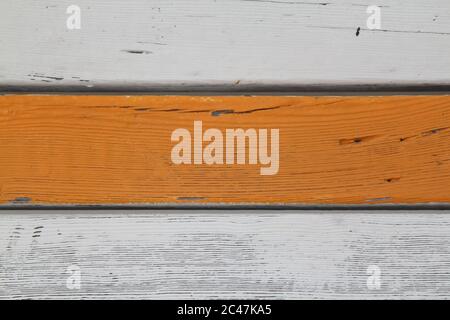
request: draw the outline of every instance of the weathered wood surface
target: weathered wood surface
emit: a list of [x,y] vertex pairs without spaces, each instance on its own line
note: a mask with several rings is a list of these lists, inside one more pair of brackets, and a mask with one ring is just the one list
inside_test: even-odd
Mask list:
[[[276,204],[313,204],[450,203],[450,96],[334,97],[216,97],[156,96],[6,96],[0,97],[0,204],[71,204],[86,205],[177,203]],[[264,163],[249,164],[249,139],[243,149],[245,164],[236,164],[237,141],[232,154],[235,164],[193,164],[176,164],[170,154],[180,140],[171,141],[172,132],[179,128],[187,128],[194,139],[194,121],[202,121],[201,140],[207,128],[217,128],[223,132],[227,129],[279,129],[279,160],[273,175],[262,175],[262,170],[276,165]],[[198,154],[193,142],[188,141],[191,154]],[[227,141],[218,147],[225,158]],[[200,154],[210,143],[205,140]],[[269,148],[268,155],[275,152]]]
[[[171,298],[356,298],[448,298],[450,290],[450,216],[447,211],[416,212],[364,211],[291,212],[261,211],[120,211],[5,211],[0,216],[0,298]],[[66,288],[67,269],[74,266],[81,269],[81,289]],[[378,266],[380,273],[380,290],[370,290],[367,284],[369,266]]]
[[[321,4],[317,1],[225,1],[193,0],[157,1],[131,0],[126,1],[88,0],[73,1],[82,8],[82,30],[66,30],[67,4],[56,0],[0,1],[0,90],[124,90],[181,91],[326,90],[339,88],[398,90],[406,86],[420,87],[423,91],[450,83],[450,2],[446,0],[376,1],[382,8],[382,30],[365,29],[367,1],[341,0]],[[447,211],[399,212],[299,212],[288,214],[284,212],[134,211],[1,211],[0,216],[0,298],[353,298],[448,298],[450,290],[449,216]],[[68,290],[65,285],[68,265],[79,265],[82,272],[81,290]],[[381,290],[367,290],[368,265],[379,265],[381,273]],[[28,199],[18,197],[15,202],[23,203]],[[431,139],[442,139],[441,135],[433,135]]]
[[[358,87],[378,85],[388,90],[397,86],[450,84],[450,2],[446,0],[426,0],[403,1],[382,0],[372,3],[362,0],[311,1],[174,0],[134,0],[120,1],[98,0],[79,0],[68,3],[57,0],[36,1],[30,0],[12,1],[0,1],[0,89],[53,91],[58,89],[93,90],[209,90],[228,91],[261,89],[286,90],[300,89],[307,90],[348,85]],[[81,8],[81,30],[68,30],[66,8],[73,3]],[[381,30],[369,30],[365,24],[369,15],[366,11],[369,5],[381,6]]]

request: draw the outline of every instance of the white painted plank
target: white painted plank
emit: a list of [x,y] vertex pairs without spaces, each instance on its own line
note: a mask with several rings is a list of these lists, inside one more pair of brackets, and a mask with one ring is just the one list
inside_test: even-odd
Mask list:
[[[5,211],[0,216],[0,298],[197,298],[395,298],[448,298],[450,291],[450,216],[447,211],[360,211],[356,212],[342,211],[219,211],[119,211]],[[67,269],[71,264],[81,268],[81,290],[66,288]],[[371,264],[381,269],[381,289],[368,290],[366,271]]]
[[[158,90],[208,88],[231,88],[236,90],[261,86],[288,86],[383,85],[388,88],[393,85],[450,84],[450,2],[446,0],[380,0],[375,3],[360,0],[310,1],[214,0],[115,0],[74,0],[69,3],[56,0],[35,1],[31,0],[5,0],[0,2],[0,88],[32,88],[46,90],[65,88],[101,90],[105,87],[126,90]],[[77,4],[81,9],[81,30],[68,30],[66,26],[68,4]],[[381,30],[368,30],[366,24],[368,16],[366,10],[369,5],[381,6]],[[356,36],[357,27],[361,28],[360,35]]]

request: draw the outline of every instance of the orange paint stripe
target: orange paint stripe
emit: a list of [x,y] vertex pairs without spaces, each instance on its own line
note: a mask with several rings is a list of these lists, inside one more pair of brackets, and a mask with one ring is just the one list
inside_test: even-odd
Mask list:
[[[344,204],[412,203],[450,203],[450,96],[314,97],[274,97],[110,96],[57,96],[12,95],[0,97],[0,204],[20,203],[37,204],[231,203]],[[171,133],[178,128],[186,128],[193,134],[193,121],[202,121],[203,129],[216,128],[223,132],[232,128],[279,129],[279,171],[273,175],[261,175],[261,164],[174,164],[170,154],[176,142],[171,142]]]

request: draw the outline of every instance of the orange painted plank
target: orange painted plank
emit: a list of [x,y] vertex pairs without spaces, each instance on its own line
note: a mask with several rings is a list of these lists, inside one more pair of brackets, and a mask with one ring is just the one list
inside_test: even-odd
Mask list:
[[[33,204],[122,204],[190,203],[265,204],[269,203],[308,204],[450,203],[450,96],[312,97],[261,96],[257,97],[187,96],[56,96],[14,95],[0,97],[0,204],[22,203]],[[235,145],[234,154],[226,145],[227,131],[240,128],[254,133],[242,149]],[[279,134],[279,163],[275,167],[275,157],[271,158],[269,174],[261,169],[269,167],[265,151],[273,151],[271,138],[276,136],[276,128]],[[192,164],[176,164],[180,159],[172,156],[174,146],[186,146],[178,155],[186,163],[189,155]],[[223,146],[202,140],[206,131],[220,142],[219,134],[223,135]],[[191,151],[188,155],[186,140],[175,133],[190,134],[192,140],[200,138],[200,143],[190,142]],[[237,164],[237,153],[245,150],[245,164]],[[253,164],[249,164],[251,138],[258,143],[252,148]],[[263,129],[267,129],[267,149],[262,142]],[[194,123],[203,125],[201,130],[194,134]],[[231,158],[227,165],[227,150]],[[217,162],[204,164],[212,159]]]

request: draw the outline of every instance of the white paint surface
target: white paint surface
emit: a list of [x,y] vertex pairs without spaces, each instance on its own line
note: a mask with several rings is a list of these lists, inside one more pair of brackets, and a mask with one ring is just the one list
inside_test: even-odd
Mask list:
[[[235,90],[265,86],[273,88],[335,85],[395,85],[450,84],[450,2],[446,0],[380,0],[375,3],[359,0],[318,1],[208,0],[130,0],[124,1],[90,0],[59,1],[6,0],[0,2],[0,87],[29,88],[46,86],[47,90],[62,88],[83,89],[162,90],[208,88]],[[70,30],[66,27],[67,7],[74,3],[81,8],[81,30]],[[374,4],[381,7],[381,30],[368,30],[367,25],[367,7]],[[359,26],[360,34],[355,36]]]
[[[0,298],[196,298],[297,298],[447,298],[450,290],[450,212],[443,211],[233,211],[117,211],[7,211],[0,214]],[[81,289],[70,290],[66,286],[68,267],[81,269]],[[381,270],[379,290],[369,290],[367,269],[371,266],[376,266]]]

